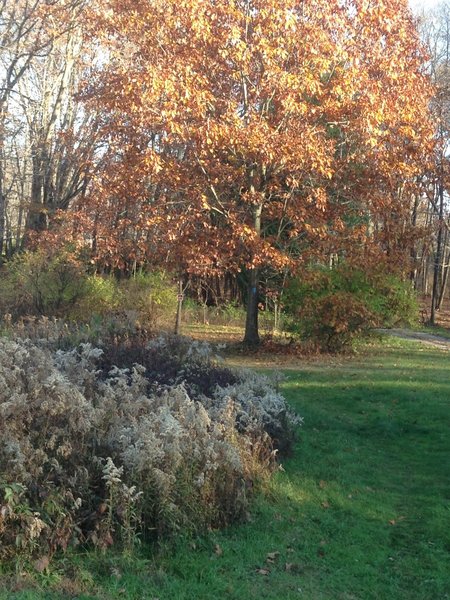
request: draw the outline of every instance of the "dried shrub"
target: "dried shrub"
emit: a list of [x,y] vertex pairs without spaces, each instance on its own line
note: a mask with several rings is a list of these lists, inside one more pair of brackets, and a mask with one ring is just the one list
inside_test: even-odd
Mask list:
[[[88,541],[104,549],[117,541],[130,549],[139,535],[162,535],[181,530],[224,525],[244,514],[253,482],[269,475],[275,465],[268,423],[287,412],[280,395],[270,395],[268,381],[258,382],[256,375],[248,386],[247,398],[244,385],[247,375],[234,375],[223,389],[216,385],[214,394],[205,396],[206,387],[183,379],[191,363],[197,367],[212,360],[208,346],[170,338],[155,340],[148,348],[149,352],[174,352],[185,370],[177,373],[171,383],[159,384],[148,379],[146,366],[136,364],[130,368],[114,366],[106,373],[101,350],[87,343],[73,349],[52,351],[25,340],[0,339],[0,418],[4,426],[0,440],[0,558],[50,556],[59,548],[65,549],[68,545]],[[187,391],[190,384],[198,399]]]
[[240,431],[267,431],[274,445],[281,453],[286,454],[290,452],[294,438],[295,417],[289,410],[284,399],[274,388],[273,382],[266,377],[246,370],[233,370],[222,365],[210,344],[200,341],[193,341],[186,337],[171,335],[162,335],[149,342],[135,337],[127,339],[125,343],[111,343],[105,346],[101,364],[104,374],[108,373],[114,364],[124,368],[130,368],[136,363],[145,367],[144,374],[150,389],[159,386],[183,384],[191,397],[201,402],[211,410],[215,410],[231,399],[237,408],[236,422]]
[[225,386],[237,382],[237,376],[232,370],[221,365],[213,355],[213,348],[207,342],[193,341],[186,337],[173,335],[162,335],[150,341],[145,337],[134,335],[126,338],[117,338],[108,340],[103,346],[104,351],[101,362],[102,370],[106,375],[114,365],[124,368],[131,368],[135,363],[145,367],[145,376],[150,385],[174,385],[178,383],[183,383],[191,396],[197,399],[202,395],[211,396],[217,386]]
[[258,374],[249,370],[236,371],[237,381],[228,383],[225,387],[217,386],[214,393],[212,406],[216,409],[223,406],[225,402],[232,401],[237,408],[237,425],[239,430],[249,434],[257,436],[259,431],[264,430],[269,436],[274,446],[283,456],[291,452],[295,435],[295,426],[301,424],[301,419],[290,410],[283,397],[274,387],[274,382],[266,376]]
[[326,295],[316,300],[314,304],[305,305],[297,312],[302,325],[302,331],[307,339],[313,339],[319,346],[322,351],[336,353],[350,348],[354,340],[358,335],[374,326],[376,322],[373,314],[362,301],[347,292],[334,292]]

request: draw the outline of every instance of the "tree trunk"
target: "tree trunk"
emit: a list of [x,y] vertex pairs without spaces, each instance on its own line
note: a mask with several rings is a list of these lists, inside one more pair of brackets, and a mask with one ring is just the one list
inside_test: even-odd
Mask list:
[[[418,254],[416,245],[413,243],[410,251],[411,263],[410,280],[416,291],[418,287],[418,271],[417,256]],[[417,225],[417,218],[419,203],[419,196],[417,193],[414,198],[414,203],[412,213],[411,224],[414,229]]]
[[437,309],[440,310],[442,307],[443,302],[445,295],[446,290],[448,281],[449,270],[449,266],[447,265],[446,264],[443,274],[443,279],[437,305]]
[[[446,290],[448,281],[449,270],[450,252],[446,252],[444,247],[443,255],[443,259],[444,265],[441,270],[442,272],[442,279],[441,283],[439,296],[437,304],[437,309],[441,310]],[[448,230],[445,233],[445,241],[444,246],[447,246],[448,242]]]
[[247,301],[246,322],[245,329],[244,344],[251,346],[256,346],[260,343],[260,339],[258,329],[258,312],[259,290],[259,269],[252,269],[249,273],[249,277]]
[[443,234],[444,197],[443,173],[442,172],[439,184],[439,225],[434,266],[433,283],[431,303],[430,325],[435,325],[435,313],[437,308],[439,296],[440,270],[441,272],[442,258]]
[[2,260],[4,246],[5,228],[6,206],[5,171],[5,153],[4,149],[5,143],[5,132],[4,134],[6,118],[6,102],[0,99],[0,263]]
[[177,307],[176,320],[174,332],[177,335],[179,335],[181,330],[182,309],[183,297],[183,284],[180,276],[178,283],[178,295],[177,299],[178,299]]
[[274,316],[273,333],[277,333],[279,331],[280,319],[281,308],[279,303],[278,300],[274,300]]
[[[260,339],[258,329],[258,314],[259,292],[259,268],[254,268],[249,271],[249,275],[247,301],[246,324],[245,329],[244,344],[251,346],[256,346],[260,343]],[[254,227],[257,234],[259,237],[261,234],[261,229],[262,203],[254,207]],[[250,174],[250,180],[253,176],[253,173]]]

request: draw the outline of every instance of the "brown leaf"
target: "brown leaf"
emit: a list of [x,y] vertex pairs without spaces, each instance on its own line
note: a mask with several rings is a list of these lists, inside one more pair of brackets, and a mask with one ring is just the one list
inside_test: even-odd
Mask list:
[[107,511],[108,507],[109,506],[105,503],[103,502],[98,506],[97,511],[99,515],[103,514]]
[[214,547],[214,553],[218,556],[222,556],[223,552],[223,551],[219,544],[216,544]]
[[256,573],[262,575],[266,576],[270,574],[270,570],[265,568],[258,568],[257,570],[256,568]]
[[33,564],[36,571],[40,572],[40,573],[47,569],[50,563],[49,557],[48,556],[44,556],[40,558],[36,560],[35,560]]
[[319,482],[319,486],[322,490],[323,489],[327,486],[327,482],[323,480],[320,480]]

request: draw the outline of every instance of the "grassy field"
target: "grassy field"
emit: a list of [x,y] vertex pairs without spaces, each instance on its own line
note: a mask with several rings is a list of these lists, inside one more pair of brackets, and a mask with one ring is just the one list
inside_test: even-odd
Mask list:
[[143,548],[138,555],[128,559],[116,555],[72,554],[35,579],[34,589],[28,577],[15,577],[14,586],[4,579],[0,600],[100,599],[197,600],[206,599],[341,600],[442,600],[450,597],[450,450],[449,419],[450,391],[449,352],[393,339],[366,349],[357,357],[292,365],[283,384],[285,395],[305,419],[293,457],[284,461],[284,471],[277,474],[265,495],[258,498],[245,523],[195,539],[180,539],[159,551]]

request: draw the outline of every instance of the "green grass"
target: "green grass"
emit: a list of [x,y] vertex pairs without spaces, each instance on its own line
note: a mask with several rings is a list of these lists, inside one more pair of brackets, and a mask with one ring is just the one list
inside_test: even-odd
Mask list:
[[449,353],[412,343],[391,339],[366,351],[359,357],[329,364],[312,363],[287,372],[283,391],[305,420],[293,458],[284,462],[285,471],[277,474],[265,496],[258,498],[246,523],[196,539],[179,539],[159,551],[143,549],[130,560],[111,554],[70,555],[52,568],[50,573],[38,576],[33,590],[25,577],[21,591],[0,591],[0,600],[112,599],[116,598],[174,600],[228,599],[319,600],[442,600],[450,597],[450,496],[449,473],[450,460],[449,409],[450,400]]

